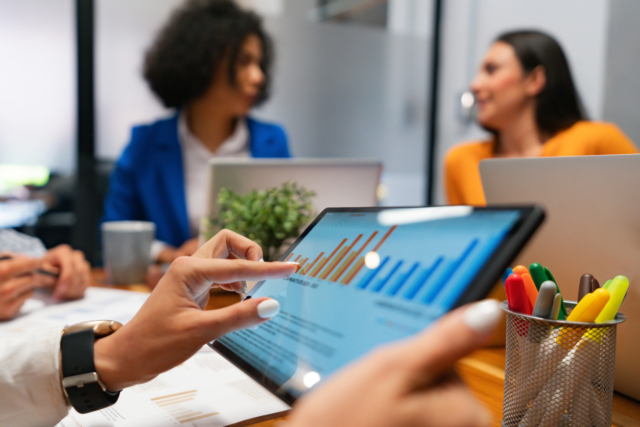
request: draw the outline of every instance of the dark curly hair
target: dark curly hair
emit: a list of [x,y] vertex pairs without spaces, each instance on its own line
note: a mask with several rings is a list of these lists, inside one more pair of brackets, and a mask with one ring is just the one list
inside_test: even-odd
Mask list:
[[215,71],[225,56],[229,54],[229,78],[232,85],[236,83],[236,70],[237,58],[242,44],[248,35],[255,35],[261,40],[263,52],[261,67],[265,77],[263,86],[257,102],[259,104],[268,98],[271,80],[270,71],[273,55],[272,39],[263,31],[261,18],[254,13],[240,9],[232,0],[187,0],[184,5],[176,10],[163,28],[146,54],[142,74],[152,90],[167,108],[180,108],[203,95],[212,83]]

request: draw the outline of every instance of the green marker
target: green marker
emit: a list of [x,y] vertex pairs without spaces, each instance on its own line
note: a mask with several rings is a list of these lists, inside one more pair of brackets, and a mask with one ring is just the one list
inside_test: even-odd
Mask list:
[[605,289],[609,290],[609,287],[612,281],[611,279],[609,280],[607,280],[602,287]]
[[529,271],[531,276],[537,289],[539,291],[542,284],[543,283],[548,280],[547,276],[544,269],[541,265],[537,263],[530,264]]
[[[553,281],[556,285],[556,289],[558,294],[561,294],[559,287],[555,279],[548,268],[544,267],[544,272],[548,279],[549,280]],[[566,307],[562,298],[561,296],[561,309],[558,318],[558,320],[566,320],[567,314],[567,312]]]

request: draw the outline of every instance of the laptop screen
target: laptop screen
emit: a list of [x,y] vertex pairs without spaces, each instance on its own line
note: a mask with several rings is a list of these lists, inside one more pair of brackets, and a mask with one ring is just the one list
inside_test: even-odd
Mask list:
[[280,314],[255,329],[234,332],[219,339],[213,347],[242,367],[260,375],[259,380],[278,393],[298,397],[318,381],[380,344],[409,336],[425,328],[457,305],[478,274],[521,218],[522,212],[517,209],[476,209],[465,206],[376,210],[327,210],[284,255],[286,260],[300,262],[300,271],[288,278],[260,282],[249,295],[253,297],[270,297],[279,301],[281,308]]

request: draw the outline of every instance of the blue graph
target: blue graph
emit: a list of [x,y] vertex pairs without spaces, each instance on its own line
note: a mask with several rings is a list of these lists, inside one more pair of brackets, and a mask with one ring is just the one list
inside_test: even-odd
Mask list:
[[[405,260],[392,261],[388,255],[380,262],[379,266],[366,272],[357,285],[357,288],[364,290],[369,288],[372,293],[383,293],[390,297],[401,295],[403,299],[411,301],[419,296],[419,302],[429,305],[433,303],[440,293],[444,290],[451,279],[479,245],[481,241],[477,238],[472,240],[456,258],[448,259],[443,256],[438,257],[432,264],[422,269],[419,262],[414,262],[408,269],[402,270]],[[388,264],[393,266],[382,277],[376,278]]]

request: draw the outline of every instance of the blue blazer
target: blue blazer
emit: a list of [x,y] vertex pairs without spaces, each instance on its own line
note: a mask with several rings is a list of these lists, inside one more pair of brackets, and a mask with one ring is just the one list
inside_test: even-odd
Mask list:
[[[120,220],[141,220],[154,222],[156,226],[156,238],[177,247],[194,236],[190,236],[186,204],[182,152],[178,137],[178,115],[149,124],[133,127],[131,140],[118,161],[110,179],[109,189],[105,199],[102,222]],[[247,124],[250,137],[250,151],[253,158],[286,158],[290,157],[286,135],[282,127],[247,118]]]

